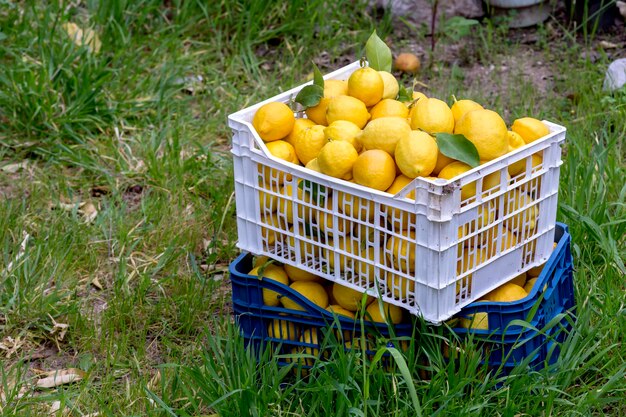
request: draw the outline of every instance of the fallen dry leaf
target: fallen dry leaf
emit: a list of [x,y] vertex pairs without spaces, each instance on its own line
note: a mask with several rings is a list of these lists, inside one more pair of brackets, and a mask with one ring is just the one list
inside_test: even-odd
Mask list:
[[619,47],[620,46],[616,44],[608,41],[603,40],[599,42],[599,45],[604,49],[615,49]]
[[0,343],[0,351],[5,351],[5,358],[9,358],[18,352],[25,343],[19,336],[15,339],[10,336],[6,336]]
[[61,406],[61,402],[57,400],[52,403],[48,412],[50,415],[54,414],[60,410]]
[[84,204],[79,210],[79,211],[83,216],[84,222],[87,223],[92,223],[95,219],[98,213],[98,211],[94,205],[95,204],[89,203]]
[[72,22],[67,22],[62,25],[63,28],[75,44],[79,46],[87,46],[91,52],[99,53],[102,44],[97,35],[93,30],[88,28],[82,29]]
[[102,285],[97,277],[94,277],[91,282],[91,286],[92,285],[99,290],[103,290],[103,286]]
[[36,381],[36,388],[51,388],[70,383],[82,380],[86,376],[85,372],[79,369],[74,368],[65,369],[52,371],[48,372],[48,376],[47,376]]
[[56,322],[53,317],[49,314],[48,315],[52,322],[53,323],[53,327],[51,331],[50,330],[51,335],[57,335],[57,340],[63,340],[69,326],[68,324]]
[[616,4],[618,8],[621,15],[625,18],[626,18],[626,2],[622,1],[617,1]]
[[21,161],[23,162],[7,164],[0,167],[1,171],[12,174],[12,173],[16,173],[17,171],[21,169],[25,169],[27,167],[28,163],[27,161]]

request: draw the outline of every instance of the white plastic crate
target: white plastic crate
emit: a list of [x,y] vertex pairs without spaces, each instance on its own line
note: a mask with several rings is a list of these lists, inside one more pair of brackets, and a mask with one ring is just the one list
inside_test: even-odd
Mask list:
[[[272,156],[250,123],[258,108],[267,102],[291,100],[303,86],[291,90],[229,116],[229,124],[233,131],[233,150],[239,246],[242,250],[266,255],[395,304],[436,324],[448,319],[466,305],[521,273],[546,261],[552,252],[557,207],[561,146],[565,138],[565,128],[549,122],[550,134],[515,151],[480,166],[452,180],[417,178],[395,195],[390,194],[324,175]],[[346,79],[359,65],[354,63],[326,76],[327,79]],[[474,183],[476,188],[475,196],[461,201],[461,187]],[[525,166],[521,173],[512,178],[508,178],[508,167],[516,162]],[[533,154],[542,156],[540,163],[533,166]],[[489,174],[491,188],[486,189],[483,182]]]

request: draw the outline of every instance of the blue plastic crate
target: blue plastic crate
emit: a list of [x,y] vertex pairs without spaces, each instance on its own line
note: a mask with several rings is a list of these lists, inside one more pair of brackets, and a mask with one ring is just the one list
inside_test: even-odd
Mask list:
[[[342,344],[348,349],[352,347],[352,343],[361,339],[362,332],[360,322],[341,315],[335,316],[330,312],[315,305],[287,286],[267,278],[260,279],[246,273],[252,269],[252,255],[244,252],[234,260],[229,267],[232,289],[233,310],[242,335],[247,345],[251,345],[257,352],[269,344],[274,349],[278,349],[278,353],[285,354],[304,352],[324,356],[320,350],[325,339],[331,337],[334,342]],[[384,323],[365,322],[365,336],[367,343],[366,352],[371,355],[380,343],[405,346],[407,339],[413,335],[412,316],[405,314],[406,322],[390,326]],[[304,310],[295,310],[264,305],[262,294],[264,288],[275,291],[283,297],[287,297],[299,304]],[[275,322],[277,327],[270,327]],[[332,335],[327,334],[330,330]]]
[[[489,330],[454,328],[454,332],[463,340],[471,337],[485,347],[485,361],[491,366],[497,367],[503,365],[505,369],[512,367],[529,357],[533,357],[529,364],[533,367],[539,367],[547,361],[552,364],[558,357],[560,344],[565,338],[570,329],[569,321],[565,316],[557,324],[550,322],[560,314],[574,313],[575,305],[573,282],[573,263],[570,246],[571,240],[567,226],[558,222],[555,237],[557,245],[552,255],[547,261],[530,294],[524,299],[514,302],[475,302],[463,309],[457,317],[471,318],[474,313],[488,313]],[[514,322],[515,319],[529,323],[525,327]],[[544,328],[551,323],[549,330]]]

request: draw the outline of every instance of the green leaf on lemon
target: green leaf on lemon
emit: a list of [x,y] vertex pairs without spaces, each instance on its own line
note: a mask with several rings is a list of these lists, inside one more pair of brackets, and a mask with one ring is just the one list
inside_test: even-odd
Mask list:
[[474,144],[461,134],[436,133],[435,135],[438,147],[442,154],[451,158],[467,164],[473,168],[478,166],[480,163],[479,154]]
[[312,107],[317,105],[320,101],[323,96],[324,92],[323,88],[317,85],[306,85],[297,95],[294,100],[306,108]]
[[375,29],[374,31],[368,40],[365,47],[366,51],[366,57],[370,67],[378,71],[384,71],[391,72],[392,64],[392,56],[391,51],[387,45],[379,38]]
[[318,67],[313,62],[313,66],[314,80],[313,85],[320,86],[323,90],[324,86],[324,79],[322,74]]

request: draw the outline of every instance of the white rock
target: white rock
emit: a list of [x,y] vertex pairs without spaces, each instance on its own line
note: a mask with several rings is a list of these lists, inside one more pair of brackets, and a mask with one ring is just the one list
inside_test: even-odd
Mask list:
[[614,91],[619,89],[626,84],[626,58],[622,58],[615,61],[611,63],[607,69],[603,85],[603,90]]

